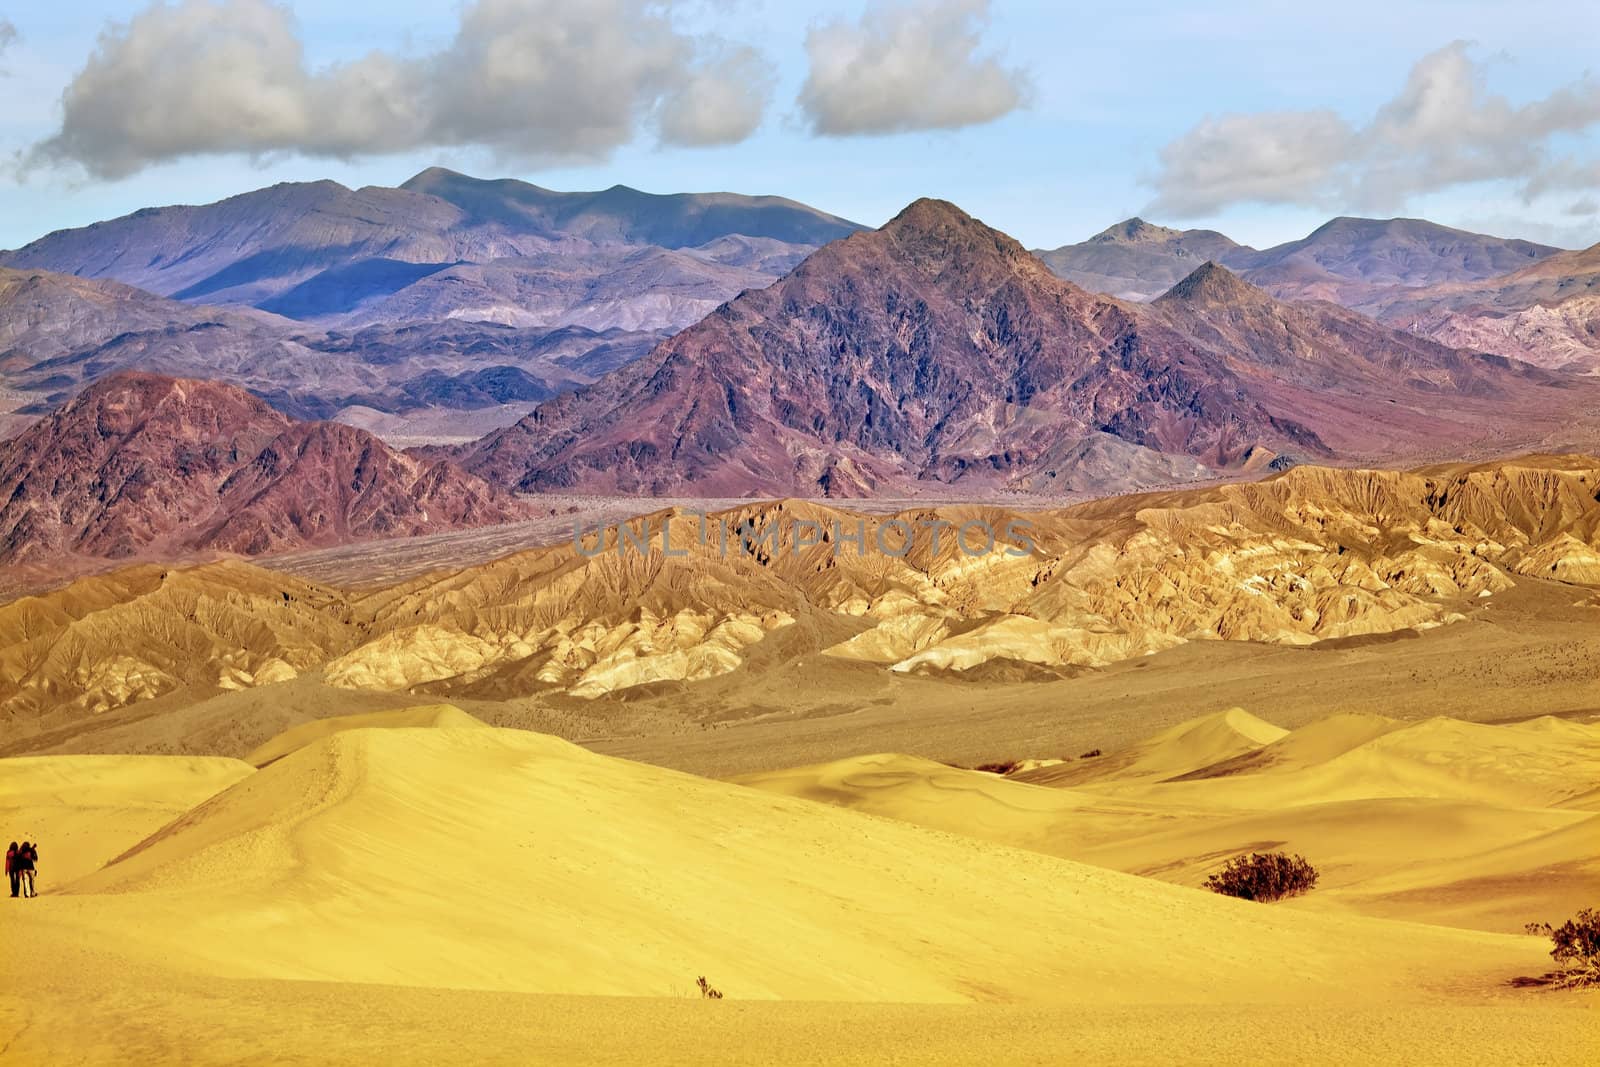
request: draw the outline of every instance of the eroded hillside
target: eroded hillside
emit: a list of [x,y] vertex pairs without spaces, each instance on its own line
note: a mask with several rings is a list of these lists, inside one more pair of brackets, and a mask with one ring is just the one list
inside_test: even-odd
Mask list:
[[1495,464],[1398,472],[1299,467],[1259,483],[1100,501],[1058,511],[1027,513],[971,504],[869,516],[805,501],[761,503],[704,515],[683,508],[659,512],[564,543],[356,595],[236,562],[168,572],[149,567],[96,578],[0,608],[0,704],[18,727],[37,729],[165,694],[265,685],[314,671],[324,683],[347,689],[502,701],[542,693],[594,698],[660,682],[690,683],[738,671],[755,653],[791,658],[820,654],[904,674],[963,674],[998,669],[1090,670],[1195,641],[1246,641],[1291,646],[1440,627],[1462,619],[1525,578],[1571,584],[1579,604],[1600,584],[1600,460],[1584,457],[1534,457]]

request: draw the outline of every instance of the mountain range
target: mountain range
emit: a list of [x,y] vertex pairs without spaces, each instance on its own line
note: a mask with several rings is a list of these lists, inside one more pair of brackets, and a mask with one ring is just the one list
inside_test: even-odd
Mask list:
[[1508,433],[1530,444],[1567,427],[1558,416],[1600,395],[1596,388],[1510,360],[1451,349],[1326,303],[1285,304],[1208,261],[1152,304],[1136,304],[1090,293],[1058,278],[1013,240],[943,201],[919,200],[882,228],[826,246],[773,286],[746,293],[595,385],[543,404],[523,420],[458,453],[463,466],[495,483],[527,490],[858,496],[936,484],[990,488],[1046,483],[1059,458],[1095,434],[1109,434],[1127,451],[1190,457],[1213,469],[1238,468],[1285,453],[1297,459],[1413,456],[1427,450],[1499,447]]
[[1036,253],[1060,276],[1090,289],[1137,300],[1153,300],[1205,259],[1214,260],[1280,299],[1329,301],[1449,345],[1495,353],[1549,367],[1564,367],[1581,372],[1600,371],[1600,322],[1595,295],[1600,282],[1600,246],[1573,252],[1518,239],[1505,239],[1467,232],[1416,219],[1379,220],[1341,217],[1331,220],[1306,237],[1262,250],[1239,244],[1212,230],[1170,230],[1133,217],[1081,243]]
[[601,374],[644,353],[667,334],[663,331],[578,326],[524,327],[448,318],[303,333],[251,309],[197,305],[171,300],[119,283],[40,271],[0,268],[0,382],[15,392],[22,415],[47,413],[83,386],[118,370],[137,370],[179,377],[220,379],[249,389],[292,417],[362,422],[364,412],[393,415],[402,438],[417,419],[453,411],[464,428],[513,421],[532,403],[593,380]]
[[[211,204],[144,209],[122,218],[47,235],[0,258],[0,389],[10,390],[11,423],[50,409],[94,377],[121,368],[233,381],[301,418],[336,418],[378,428],[398,440],[465,439],[521,417],[533,403],[595,380],[585,367],[621,365],[744,290],[770,284],[823,244],[861,229],[853,223],[783,198],[712,194],[653,195],[622,187],[587,193],[556,192],[514,180],[480,180],[434,167],[393,188],[348,189],[333,182],[285,183]],[[1592,296],[1593,255],[1459,231],[1421,220],[1334,219],[1303,239],[1258,251],[1210,230],[1172,230],[1132,218],[1085,241],[1036,254],[1058,275],[1094,293],[1150,301],[1211,260],[1284,300],[1327,299],[1445,343],[1582,372],[1600,364]],[[436,347],[415,324],[450,322],[448,343]],[[91,278],[140,288],[142,294],[92,286]],[[1526,284],[1518,274],[1538,268],[1546,283]]]
[[[1558,253],[1562,250],[1522,240],[1498,238],[1449,228],[1424,220],[1400,218],[1385,220],[1337,217],[1303,238],[1262,250],[1237,243],[1213,230],[1174,230],[1134,218],[1112,226],[1084,242],[1037,253],[1057,274],[1082,286],[1134,299],[1153,299],[1204,260],[1214,260],[1284,299],[1324,299],[1357,308],[1375,292],[1485,279],[1517,271]],[[1107,282],[1126,285],[1120,292],[1106,288]]]
[[[1077,496],[1230,478],[1305,461],[1388,464],[1594,447],[1600,380],[1592,374],[1600,266],[1593,249],[1573,253],[1406,220],[1335,219],[1302,240],[1258,252],[1212,231],[1177,231],[1130,219],[1084,243],[1036,255],[947,202],[920,199],[876,231],[783,199],[726,194],[558,193],[516,181],[482,181],[435,168],[394,189],[285,184],[205,206],[162,208],[47,236],[0,259],[0,426],[32,426],[0,447],[1,548],[11,560],[277,549],[503,520],[524,513],[515,492],[833,496],[1021,493]],[[182,476],[153,490],[141,487],[171,469]],[[213,436],[222,411],[233,438]]]
[[[333,182],[285,183],[207,205],[154,208],[79,229],[58,231],[0,256],[0,385],[21,394],[14,406],[33,414],[47,410],[102,373],[125,368],[227,380],[250,389],[296,416],[372,421],[370,412],[411,418],[378,420],[405,436],[469,436],[522,415],[531,402],[594,379],[582,367],[604,367],[631,359],[744,289],[767,285],[822,244],[861,227],[784,198],[715,194],[652,195],[620,186],[594,193],[555,192],[517,181],[484,181],[434,168],[394,188],[348,189]],[[443,347],[408,327],[452,323]],[[516,387],[483,390],[485,378]],[[450,421],[441,413],[473,411]]]
[[[861,227],[783,198],[711,194],[652,195],[620,186],[596,193],[561,193],[514,180],[483,181],[434,167],[395,188],[348,189],[332,181],[280,184],[208,205],[153,208],[89,227],[55,232],[0,257],[0,265],[115,280],[178,300],[253,307],[302,322],[345,324],[454,317],[544,326],[579,322],[592,328],[684,326],[739,289],[779,274],[816,247]],[[530,278],[547,278],[537,305],[519,297],[514,285]],[[563,295],[552,279],[581,291]]]

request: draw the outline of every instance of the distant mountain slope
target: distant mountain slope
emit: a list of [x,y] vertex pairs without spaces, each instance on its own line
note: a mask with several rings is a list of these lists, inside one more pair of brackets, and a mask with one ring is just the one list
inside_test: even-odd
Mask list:
[[452,320],[485,321],[523,327],[583,326],[593,329],[651,330],[677,328],[692,323],[743,289],[763,287],[810,252],[811,246],[787,246],[755,267],[715,260],[699,249],[667,250],[652,246],[576,247],[511,258],[446,265],[392,292],[342,291],[335,297],[321,274],[262,306],[287,315],[302,295],[331,302],[326,309],[345,327],[375,323]]
[[1496,395],[1522,381],[1541,382],[1543,376],[1387,327],[1345,308],[1324,301],[1288,302],[1277,300],[1220,266],[1208,262],[1152,303],[1182,333],[1230,357],[1232,366],[1246,377],[1265,371],[1284,382],[1317,390],[1321,394],[1344,394],[1374,398],[1393,387],[1467,396]]
[[[1153,307],[1096,297],[1058,279],[1012,240],[941,201],[921,200],[882,229],[824,247],[772,288],[744,294],[657,348],[649,357],[576,394],[552,401],[464,453],[463,463],[493,481],[526,489],[577,488],[613,491],[860,495],[894,486],[957,481],[1049,488],[1078,443],[1106,433],[1137,447],[1231,468],[1263,454],[1380,456],[1510,437],[1537,443],[1580,398],[1547,374],[1411,338],[1331,306],[1304,308],[1283,304],[1214,265],[1202,266]],[[1127,467],[1151,478],[1163,465],[1129,457]]]
[[1305,238],[1233,260],[1230,264],[1242,270],[1249,281],[1285,299],[1326,299],[1360,310],[1367,310],[1386,292],[1401,287],[1420,287],[1490,278],[1523,268],[1561,252],[1556,248],[1522,240],[1497,238],[1442,226],[1425,220],[1400,218],[1385,220],[1340,217],[1329,221]]
[[1116,225],[1082,243],[1037,253],[1057,275],[1094,291],[1146,301],[1160,294],[1206,258],[1228,267],[1249,282],[1284,300],[1327,300],[1378,318],[1387,324],[1454,347],[1490,352],[1544,367],[1593,372],[1600,366],[1600,246],[1573,253],[1526,241],[1475,234],[1416,219],[1381,220],[1341,217],[1329,221],[1305,238],[1260,251],[1239,245],[1212,231],[1167,229],[1135,218]]
[[1449,343],[1466,344],[1544,366],[1600,373],[1600,248],[1599,244],[1586,249],[1560,253],[1505,275],[1408,291],[1394,295],[1376,310],[1385,321]]
[[1083,242],[1037,254],[1058,275],[1094,291],[1138,299],[1153,299],[1206,260],[1216,261],[1279,298],[1292,300],[1319,299],[1366,311],[1400,290],[1490,278],[1517,270],[1558,254],[1561,250],[1527,241],[1476,234],[1417,219],[1373,219],[1338,217],[1303,238],[1262,250],[1243,246],[1212,230],[1170,230],[1134,217]]
[[1089,290],[1129,299],[1146,300],[1161,294],[1206,261],[1229,262],[1231,257],[1254,252],[1219,233],[1208,230],[1177,230],[1150,224],[1139,218],[1132,218],[1112,226],[1084,242],[1035,253],[1057,276]]
[[365,431],[338,425],[295,423],[246,392],[223,384],[126,373],[100,380],[60,410],[0,445],[0,563],[38,563],[73,555],[119,559],[150,552],[169,555],[200,549],[257,554],[279,548],[427,532],[519,518],[525,507],[445,462],[426,464],[394,451]]
[[0,376],[8,377],[78,351],[99,346],[120,336],[141,331],[191,327],[206,323],[227,323],[237,327],[251,324],[244,314],[182,304],[118,282],[83,278],[36,269],[12,269],[0,267]]
[[[644,353],[665,335],[656,331],[574,326],[539,328],[455,319],[324,332],[296,329],[293,324],[258,311],[193,305],[164,298],[120,283],[43,271],[0,268],[0,385],[22,394],[25,413],[44,414],[91,382],[122,369],[188,378],[221,380],[248,389],[293,417],[332,418],[351,407],[404,417],[419,412],[481,411],[522,404],[504,425],[526,411],[526,405],[586,383]],[[648,278],[631,279],[649,299],[672,300],[672,288],[652,289]]]
[[481,180],[434,166],[401,184],[400,190],[433,196],[462,210],[466,226],[497,226],[555,237],[575,237],[601,244],[615,243],[680,248],[702,245],[730,235],[772,239],[786,243],[818,246],[847,235],[862,227],[798,202],[775,196],[749,196],[731,193],[649,194],[619,184],[599,192],[557,192],[512,179]]
[[1517,448],[1593,448],[1600,439],[1600,424],[1589,408],[1600,400],[1600,386],[1495,355],[1451,347],[1413,333],[1389,327],[1327,301],[1280,301],[1215,264],[1208,264],[1152,303],[1151,309],[1198,344],[1216,351],[1265,398],[1272,398],[1312,426],[1336,454],[1368,463],[1488,456]]
[[[575,278],[591,289],[584,319],[546,311],[543,318],[523,318],[521,325],[682,325],[751,284],[763,284],[805,251],[859,229],[857,225],[780,197],[745,197],[728,193],[653,195],[619,186],[598,193],[558,193],[513,180],[484,181],[432,168],[397,188],[369,187],[352,190],[330,181],[280,184],[207,205],[151,208],[92,226],[54,232],[16,251],[0,253],[0,265],[114,279],[181,300],[250,305],[307,321],[377,321],[387,315],[360,315],[362,307],[393,297],[451,267],[534,258],[527,270],[561,273],[569,269],[549,253],[588,254],[590,262],[570,267]],[[695,258],[705,273],[691,287],[699,304],[650,316],[620,311],[606,322],[597,305],[629,303],[639,278],[606,280],[630,262],[629,251],[692,248],[713,245]],[[504,317],[471,313],[486,300],[480,295],[464,305],[436,287],[405,301],[410,318]],[[794,247],[758,252],[716,244],[733,237]],[[487,302],[516,304],[514,293]]]

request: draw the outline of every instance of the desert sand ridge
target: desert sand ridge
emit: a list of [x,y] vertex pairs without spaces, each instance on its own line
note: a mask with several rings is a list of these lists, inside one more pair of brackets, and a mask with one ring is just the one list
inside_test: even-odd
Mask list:
[[[1443,981],[1501,981],[1538,960],[1532,939],[1388,925],[1260,908],[1042,855],[602,757],[553,738],[502,729],[346,729],[300,749],[242,780],[49,902],[50,920],[94,937],[117,929],[125,952],[227,977],[296,979],[652,997],[692,973],[710,973],[743,998],[933,1001],[1059,999],[1106,1004],[1206,1000],[1222,982],[1236,999],[1273,1002],[1425,995]],[[1386,959],[1385,977],[1353,990],[1346,975],[1378,954]],[[445,878],[431,857],[451,858]]]
[[[1152,757],[1181,767],[1183,753],[1204,751],[1207,732],[1226,716],[1205,716],[1103,759],[1078,760],[1006,777],[890,754],[740,777],[741,784],[1193,886],[1233,854],[1286,847],[1313,858],[1324,877],[1317,890],[1290,907],[1394,917],[1507,932],[1520,929],[1527,915],[1582,908],[1600,874],[1596,814],[1586,802],[1600,773],[1600,726],[1546,719],[1497,727],[1437,719],[1408,726],[1343,715],[1302,728],[1218,765],[1225,773],[1194,772],[1161,782],[1149,776]],[[1252,761],[1276,748],[1281,759]],[[1073,778],[1061,768],[1088,768]]]
[[1300,770],[1324,762],[1405,725],[1398,720],[1376,715],[1344,713],[1332,715],[1287,733],[1276,740],[1231,758],[1196,769],[1171,779],[1175,781],[1212,778],[1242,773],[1260,773],[1269,770]]
[[1076,784],[1110,776],[1121,782],[1144,780],[1159,781],[1177,777],[1214,764],[1257,751],[1286,737],[1289,733],[1237,707],[1182,723],[1137,745],[1103,759],[1079,760],[1020,773],[1019,780],[1056,785]]
[[259,768],[333,734],[353,729],[428,727],[446,729],[462,729],[483,728],[485,724],[460,709],[448,704],[435,704],[385,711],[331,717],[302,723],[279,734],[244,757],[245,762]]

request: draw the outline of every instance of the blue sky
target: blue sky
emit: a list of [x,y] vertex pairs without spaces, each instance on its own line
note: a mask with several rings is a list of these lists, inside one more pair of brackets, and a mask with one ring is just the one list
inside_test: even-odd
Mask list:
[[[0,54],[0,154],[15,161],[0,176],[0,248],[149,205],[208,201],[275,182],[329,177],[348,185],[391,185],[434,163],[482,176],[515,176],[563,190],[625,184],[657,192],[719,190],[786,195],[875,226],[920,195],[942,196],[1037,248],[1077,241],[1133,213],[1170,225],[1209,226],[1259,247],[1300,236],[1335,214],[1412,215],[1486,232],[1582,247],[1600,240],[1600,49],[1600,3],[1358,2],[1337,7],[1273,3],[1121,4],[930,0],[883,4],[699,0],[662,9],[643,0],[607,0],[616,10],[645,16],[681,45],[749,59],[719,69],[718,93],[748,74],[766,91],[749,133],[709,128],[703,106],[676,141],[738,137],[737,144],[665,144],[646,118],[633,133],[578,151],[544,152],[541,130],[507,129],[522,107],[536,110],[547,93],[481,116],[505,101],[458,102],[427,122],[380,137],[361,130],[337,135],[294,127],[254,157],[240,153],[229,121],[168,143],[162,120],[189,107],[213,118],[225,109],[232,75],[214,69],[192,75],[169,55],[147,79],[139,72],[138,35],[121,28],[149,5],[81,3],[0,8],[17,33]],[[402,79],[441,68],[420,58],[446,54],[474,7],[401,0],[300,3],[286,20],[312,76],[379,52]],[[833,27],[870,45],[896,49],[940,17],[977,37],[970,80],[936,54],[919,74],[905,58],[863,51],[854,73],[799,103],[817,57],[807,38]],[[122,82],[83,79],[70,121],[62,102],[109,27]],[[485,0],[516,16],[559,21],[562,0]],[[640,75],[640,83],[687,85],[693,73],[676,57]],[[608,77],[607,64],[581,61],[577,77]],[[1404,97],[1408,80],[1431,88],[1423,105]],[[208,1],[166,14],[195,18]],[[862,67],[886,63],[888,84]]]

